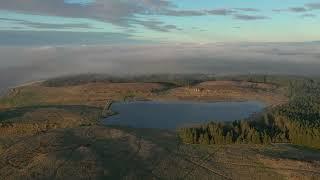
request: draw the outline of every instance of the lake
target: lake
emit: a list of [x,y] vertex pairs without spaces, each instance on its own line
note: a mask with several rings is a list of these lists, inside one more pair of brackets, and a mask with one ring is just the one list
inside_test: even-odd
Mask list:
[[104,119],[103,122],[108,125],[116,125],[127,126],[137,128],[146,128],[169,129],[176,129],[176,128],[205,123],[212,121],[229,121],[243,119],[248,117],[254,113],[262,111],[267,105],[257,101],[233,102],[215,102],[211,103],[199,102],[186,102],[182,101],[166,102],[144,101],[139,101],[137,102],[121,102],[112,104],[111,109],[119,114]]

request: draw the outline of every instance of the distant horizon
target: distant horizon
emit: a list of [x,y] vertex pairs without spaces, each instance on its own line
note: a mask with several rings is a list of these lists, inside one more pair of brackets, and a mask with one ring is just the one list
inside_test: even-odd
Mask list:
[[[84,32],[78,32],[56,31],[34,31],[16,30],[12,31],[4,30],[0,30],[0,46],[31,46],[35,47],[48,46],[85,46],[83,45],[91,46],[114,45],[116,46],[124,44],[127,45],[153,45],[162,44],[177,45],[181,44],[182,45],[186,44],[195,45],[225,44],[241,44],[245,43],[252,44],[276,44],[315,43],[320,43],[320,39],[318,40],[306,41],[267,41],[248,41],[222,42],[209,42],[205,43],[189,42],[160,42],[146,41],[130,39],[130,36],[123,36],[119,33],[110,33],[96,32],[92,33]],[[116,42],[114,38],[118,38]]]
[[232,73],[248,74],[246,73],[309,75],[320,75],[320,8],[320,3],[315,0],[271,0],[263,2],[256,0],[249,1],[235,0],[214,1],[209,0],[54,0],[5,0],[0,2],[0,86],[6,86],[32,80],[54,77],[59,75],[84,73],[137,74],[142,73],[146,74],[169,73]]
[[196,75],[212,75],[215,77],[223,77],[244,76],[250,75],[254,76],[260,76],[264,75],[269,76],[292,77],[311,78],[320,78],[320,73],[318,74],[312,75],[308,74],[304,75],[291,74],[287,73],[282,74],[280,73],[274,73],[270,74],[266,73],[265,74],[261,73],[260,74],[250,73],[247,74],[243,73],[228,73],[224,74],[206,73],[156,73],[134,74],[130,74],[112,75],[108,73],[102,73],[88,72],[86,73],[79,73],[81,74],[74,73],[52,76],[44,78],[30,79],[13,81],[9,82],[0,78],[0,97],[6,94],[10,89],[19,87],[29,85],[36,83],[44,82],[51,79],[62,78],[75,77],[85,75],[104,75],[112,77],[120,77],[124,78],[144,76],[159,75]]

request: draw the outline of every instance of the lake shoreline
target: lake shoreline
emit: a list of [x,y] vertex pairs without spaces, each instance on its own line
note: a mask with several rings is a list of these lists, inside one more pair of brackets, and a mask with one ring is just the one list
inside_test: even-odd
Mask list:
[[179,101],[176,100],[172,101],[137,101],[117,102],[113,102],[109,110],[113,112],[111,116],[101,118],[101,125],[126,125],[133,126],[133,128],[144,128],[167,129],[177,129],[185,126],[186,125],[197,125],[210,122],[212,121],[231,122],[235,120],[248,119],[252,116],[264,111],[267,106],[265,103],[258,101],[249,101],[211,102],[189,101]]

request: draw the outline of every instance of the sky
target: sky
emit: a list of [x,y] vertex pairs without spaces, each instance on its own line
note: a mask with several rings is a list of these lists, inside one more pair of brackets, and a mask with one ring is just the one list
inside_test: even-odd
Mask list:
[[[79,43],[84,44],[111,43],[204,43],[227,42],[303,42],[320,40],[320,2],[315,0],[200,0],[0,0],[0,30],[5,38],[0,39],[0,44],[35,44],[51,44],[57,42],[58,44]],[[78,34],[77,38],[69,37],[74,33]],[[30,36],[40,39],[36,43]],[[57,36],[65,37],[60,39],[54,38]]]
[[121,75],[163,73],[199,73],[222,74],[246,74],[250,73],[271,74],[320,75],[320,0],[0,0],[0,91],[21,83],[53,77],[72,74],[91,73],[103,73]]

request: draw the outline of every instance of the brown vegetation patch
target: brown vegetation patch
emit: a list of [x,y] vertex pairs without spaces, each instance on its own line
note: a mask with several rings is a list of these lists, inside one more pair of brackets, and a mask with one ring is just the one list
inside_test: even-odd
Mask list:
[[[96,124],[100,115],[100,110],[92,108],[89,110],[84,107],[78,106],[72,107],[64,106],[60,107],[58,106],[56,107],[41,107],[33,109],[25,110],[28,112],[19,111],[19,108],[8,113],[8,119],[0,122],[0,133],[2,137],[6,137],[25,136],[37,134],[46,132],[52,129],[65,128],[75,127],[79,126]],[[1,113],[6,113],[5,111]],[[13,113],[17,113],[16,115]]]
[[20,107],[34,105],[86,105],[103,107],[107,101],[112,100],[118,101],[142,99],[159,100],[189,100],[212,101],[234,101],[257,100],[265,102],[270,105],[278,105],[287,102],[287,98],[283,95],[275,85],[271,84],[234,81],[207,81],[194,86],[174,87],[167,89],[162,84],[156,83],[90,83],[81,85],[57,87],[49,87],[43,86],[39,83],[34,84],[13,89],[9,95],[0,99],[0,109],[15,107]]
[[275,85],[262,83],[256,83],[236,81],[210,81],[204,82],[199,84],[195,86],[187,87],[182,87],[174,89],[170,91],[170,96],[176,97],[180,99],[195,99],[207,101],[237,101],[256,100],[264,102],[270,105],[275,105],[282,104],[287,102],[287,98],[280,93]]
[[[256,179],[281,179],[285,177],[293,177],[286,173],[294,171],[294,177],[304,178],[304,176],[317,178],[316,174],[312,175],[307,175],[305,170],[312,171],[320,171],[319,167],[311,162],[293,164],[297,162],[278,157],[273,165],[267,156],[259,155],[267,147],[250,145],[211,146],[189,145],[181,144],[174,139],[175,135],[156,131],[123,129],[118,129],[100,126],[91,126],[89,127],[82,127],[52,130],[45,133],[18,139],[0,153],[0,173],[4,179],[89,179],[180,179]],[[277,149],[283,150],[284,146]],[[286,169],[279,171],[282,168]]]
[[284,175],[287,179],[298,180],[311,180],[315,179],[320,178],[320,164],[316,163],[309,162],[303,161],[286,159],[274,158],[270,158],[262,156],[260,156],[259,159],[263,164],[274,169],[277,173]]
[[6,97],[0,99],[0,108],[19,107],[23,106],[38,105],[48,105],[52,104],[57,105],[57,104],[64,105],[87,105],[103,107],[107,100],[122,100],[127,97],[133,97],[131,96],[146,98],[151,96],[153,90],[162,88],[162,85],[155,83],[91,83],[87,84],[74,86],[54,87],[47,87],[40,84],[33,84],[29,86],[25,86],[16,88],[12,90]]

